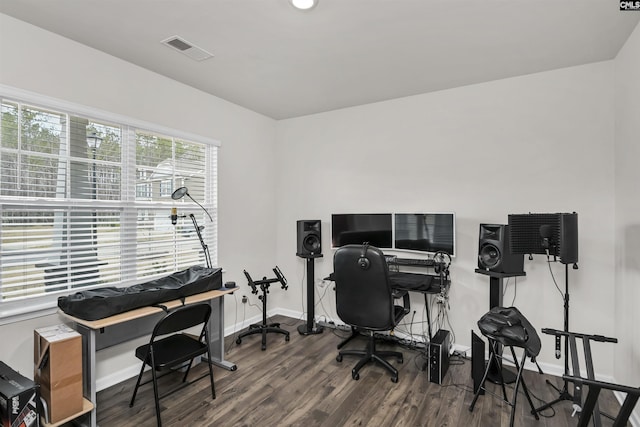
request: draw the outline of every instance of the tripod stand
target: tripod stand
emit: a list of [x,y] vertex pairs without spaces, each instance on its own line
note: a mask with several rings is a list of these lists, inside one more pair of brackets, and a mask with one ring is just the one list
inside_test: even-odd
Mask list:
[[261,280],[254,282],[248,272],[244,269],[244,274],[248,282],[252,289],[252,294],[258,294],[258,285],[262,293],[258,297],[262,302],[262,323],[250,325],[249,330],[240,334],[236,340],[236,344],[241,344],[243,337],[255,334],[262,334],[262,351],[266,350],[266,333],[279,333],[285,335],[285,342],[290,340],[289,332],[279,327],[280,323],[267,323],[267,296],[269,292],[269,285],[280,281],[282,289],[287,289],[287,282],[280,269],[276,266],[273,270],[276,276],[275,278],[268,279],[265,277]]
[[[569,376],[569,301],[569,281],[568,264],[565,264],[565,281],[564,304],[564,334],[555,334],[555,353],[558,360],[561,356],[561,335],[564,335],[565,339],[564,346],[564,365],[563,386],[561,390],[548,380],[545,382],[559,393],[558,397],[554,400],[532,411],[532,413],[538,413],[562,401],[575,401],[574,397],[568,390],[568,380],[565,378]],[[574,269],[578,269],[577,264],[574,264]]]

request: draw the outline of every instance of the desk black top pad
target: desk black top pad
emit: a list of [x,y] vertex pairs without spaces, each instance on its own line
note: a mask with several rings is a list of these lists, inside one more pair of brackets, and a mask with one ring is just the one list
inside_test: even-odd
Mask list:
[[[438,293],[441,291],[440,284],[440,277],[436,275],[401,272],[389,272],[389,277],[393,287],[410,291],[429,293]],[[449,280],[445,280],[445,287],[449,284]]]
[[[397,272],[389,271],[389,278],[393,288],[411,291],[429,293],[439,293],[441,290],[439,276],[435,275],[401,272]],[[334,281],[334,272],[324,279]],[[445,287],[449,284],[448,279],[445,283]]]

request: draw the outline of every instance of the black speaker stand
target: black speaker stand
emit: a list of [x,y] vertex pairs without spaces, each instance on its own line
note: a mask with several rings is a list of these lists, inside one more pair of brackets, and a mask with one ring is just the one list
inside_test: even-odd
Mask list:
[[305,255],[300,257],[306,258],[307,291],[307,323],[304,325],[299,325],[297,329],[301,335],[313,335],[323,333],[323,327],[315,324],[315,312],[314,283],[315,279],[314,262],[315,258],[320,258],[323,254],[315,254],[313,255]]
[[[490,280],[490,299],[489,303],[490,309],[503,306],[503,278],[526,276],[526,272],[501,273],[478,268],[474,272],[484,275],[489,276]],[[500,384],[504,382],[506,384],[514,383],[516,380],[516,373],[503,367],[501,362],[496,362],[496,358],[490,358],[489,362],[491,365],[487,378],[490,381],[496,384]],[[498,343],[496,347],[499,353],[502,350],[502,346]]]

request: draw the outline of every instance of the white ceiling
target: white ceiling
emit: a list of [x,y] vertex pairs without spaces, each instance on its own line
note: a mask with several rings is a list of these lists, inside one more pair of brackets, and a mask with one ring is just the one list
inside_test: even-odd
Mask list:
[[[298,12],[283,0],[0,0],[0,12],[74,40],[273,118],[282,119],[504,78],[610,59],[614,58],[640,19],[640,12],[620,12],[618,0],[325,0],[310,12]],[[199,63],[160,42],[175,34],[215,55]]]

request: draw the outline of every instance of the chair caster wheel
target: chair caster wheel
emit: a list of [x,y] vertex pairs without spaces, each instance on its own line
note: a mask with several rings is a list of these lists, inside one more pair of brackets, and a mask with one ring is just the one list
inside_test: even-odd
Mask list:
[[265,351],[266,350],[266,346],[264,345],[261,347],[262,351]]
[[352,378],[355,380],[359,380],[359,377],[360,379],[359,373],[355,372],[352,372]]
[[286,342],[290,341],[290,336],[288,335],[285,336],[285,341],[288,341]]
[[403,364],[403,358],[401,357],[399,358],[398,359],[398,363]]
[[236,340],[236,344],[241,344],[242,340],[239,338],[237,339]]
[[343,356],[339,354],[336,358],[337,363],[338,362],[342,362],[343,358]]
[[393,383],[397,383],[398,381],[398,377],[391,377],[391,380]]

